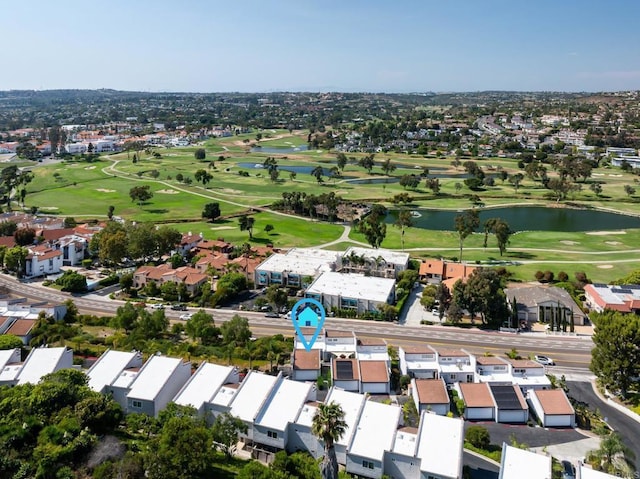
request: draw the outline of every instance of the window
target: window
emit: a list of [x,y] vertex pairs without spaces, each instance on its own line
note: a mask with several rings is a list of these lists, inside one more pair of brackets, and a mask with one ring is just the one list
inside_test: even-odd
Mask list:
[[142,407],[142,402],[137,400],[133,400],[132,403],[132,407],[134,408],[141,409]]
[[273,431],[267,431],[267,435],[269,438],[276,439],[278,438],[278,436],[277,432]]
[[374,465],[372,462],[365,460],[363,460],[362,463],[363,468],[374,469]]
[[450,380],[456,380],[456,374],[450,374]]

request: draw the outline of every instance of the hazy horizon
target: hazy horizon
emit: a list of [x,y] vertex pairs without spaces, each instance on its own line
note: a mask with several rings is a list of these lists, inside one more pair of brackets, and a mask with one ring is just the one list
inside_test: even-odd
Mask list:
[[640,29],[636,26],[640,13],[640,2],[629,0],[606,2],[599,0],[538,1],[524,4],[502,0],[483,2],[445,2],[410,0],[396,4],[379,0],[276,1],[242,0],[224,3],[195,0],[181,4],[165,0],[113,1],[108,6],[64,0],[57,2],[20,2],[8,0],[3,9],[3,33],[10,46],[3,57],[5,67],[0,77],[0,90],[108,89],[154,93],[170,92],[203,93],[343,92],[348,93],[465,93],[489,91],[590,93],[640,90]]

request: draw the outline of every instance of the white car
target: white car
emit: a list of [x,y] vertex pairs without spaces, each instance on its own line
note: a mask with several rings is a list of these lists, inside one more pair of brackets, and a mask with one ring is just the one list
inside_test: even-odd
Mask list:
[[191,313],[186,313],[181,315],[180,315],[179,319],[182,320],[186,321],[190,319],[191,319],[192,315]]
[[550,358],[546,356],[539,355],[535,355],[534,358],[535,361],[543,365],[551,365],[551,366],[555,365],[555,362]]
[[163,309],[165,308],[164,304],[160,303],[155,303],[151,305],[152,310],[153,309]]

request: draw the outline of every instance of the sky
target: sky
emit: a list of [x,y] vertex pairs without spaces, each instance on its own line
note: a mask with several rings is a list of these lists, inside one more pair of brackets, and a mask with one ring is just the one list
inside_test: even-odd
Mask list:
[[0,89],[111,89],[141,91],[220,92],[323,91],[407,93],[498,90],[521,91],[615,91],[640,89],[640,0],[320,0],[113,0],[109,2],[66,0],[0,0]]

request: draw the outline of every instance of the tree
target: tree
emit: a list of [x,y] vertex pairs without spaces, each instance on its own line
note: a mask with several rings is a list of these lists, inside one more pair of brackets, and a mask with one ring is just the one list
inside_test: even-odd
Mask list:
[[138,322],[138,318],[139,308],[136,308],[132,303],[128,302],[121,306],[117,308],[116,315],[114,318],[114,323],[116,327],[122,329],[127,333],[133,330],[136,326]]
[[118,222],[113,221],[108,223],[104,229],[94,235],[89,246],[91,251],[98,254],[100,261],[104,263],[119,264],[123,258],[127,256],[127,243],[128,241],[126,231],[124,226]]
[[249,235],[249,239],[252,240],[253,238],[252,234],[255,221],[256,220],[252,217],[246,215],[242,215],[239,219],[239,224],[241,232],[242,231],[248,231]]
[[358,165],[362,167],[370,174],[375,164],[374,159],[375,154],[370,154],[365,156],[358,161]]
[[235,314],[232,319],[222,324],[221,331],[223,338],[223,342],[226,344],[231,344],[237,347],[244,347],[250,339],[252,335],[247,318],[236,315]]
[[466,210],[461,214],[455,216],[454,221],[455,228],[459,236],[459,246],[460,250],[459,261],[462,261],[463,241],[478,228],[480,224],[479,213],[475,208],[470,210]]
[[202,182],[203,186],[205,186],[213,179],[213,175],[211,174],[207,171],[203,169],[198,169],[194,174],[195,181]]
[[400,178],[399,182],[400,186],[401,186],[406,189],[406,188],[415,189],[417,188],[420,182],[420,177],[412,174],[408,175],[404,175]]
[[26,228],[20,228],[16,230],[13,236],[17,245],[22,246],[32,245],[35,239],[36,233],[34,229],[28,227]]
[[119,282],[120,287],[128,294],[133,286],[134,282],[134,280],[133,273],[126,273],[121,276]]
[[551,178],[547,183],[547,188],[552,191],[558,202],[566,198],[567,194],[570,190],[570,183],[566,180],[559,178]]
[[410,212],[406,210],[399,210],[395,224],[395,225],[401,229],[401,247],[404,252],[404,241],[405,229],[413,226],[412,216]]
[[130,188],[129,195],[132,200],[136,202],[140,205],[149,200],[153,197],[153,193],[150,190],[150,185],[140,185],[142,186],[137,186]]
[[323,170],[322,166],[318,165],[312,170],[310,174],[315,177],[318,184],[322,183],[323,181],[324,170]]
[[220,206],[218,202],[211,203],[205,204],[204,209],[202,212],[202,217],[211,221],[215,221],[221,214]]
[[338,479],[338,464],[336,455],[334,445],[345,433],[347,429],[347,424],[345,420],[345,413],[342,408],[338,403],[333,402],[326,404],[320,404],[317,409],[312,420],[312,433],[324,443],[324,456],[320,466],[320,469],[323,479]]
[[203,310],[200,310],[192,316],[190,320],[186,324],[185,330],[188,335],[195,340],[199,340],[203,344],[212,344],[218,341],[218,337],[221,331],[220,328],[216,328],[213,316],[207,313]]
[[345,154],[341,152],[337,155],[336,165],[337,163],[338,168],[343,171],[347,163],[347,158]]
[[508,178],[509,182],[513,185],[516,195],[521,184],[524,179],[524,175],[521,173],[517,173],[512,175]]
[[222,450],[222,451],[229,460],[233,454],[239,433],[246,434],[248,429],[246,423],[239,418],[234,416],[227,412],[226,412],[217,416],[212,426],[212,433],[214,442],[214,446]]
[[167,225],[163,225],[156,229],[155,229],[153,237],[155,246],[155,254],[159,257],[167,254],[176,249],[176,247],[180,242],[182,238],[182,234],[176,229]]
[[395,172],[396,166],[390,161],[392,160],[388,158],[382,163],[381,168],[383,172],[387,175],[390,175],[394,170]]
[[365,218],[361,220],[358,227],[360,232],[364,235],[370,245],[374,248],[378,248],[386,236],[386,225],[385,220],[387,213],[387,209],[383,206],[379,204],[374,204],[371,209],[371,211]]
[[513,234],[507,222],[499,218],[491,218],[486,220],[484,226],[485,230],[484,247],[487,247],[488,234],[493,233],[496,238],[501,257],[506,251],[506,247],[509,243],[509,237]]
[[287,305],[288,297],[286,288],[281,288],[276,285],[270,285],[267,289],[266,296],[269,303],[273,304],[278,310],[283,307]]
[[627,315],[606,309],[603,313],[595,313],[590,316],[595,326],[595,331],[592,338],[595,346],[592,352],[591,369],[608,389],[626,398],[634,377],[640,376],[640,318],[635,315]]
[[21,278],[26,264],[26,259],[28,255],[28,251],[25,247],[16,246],[15,247],[7,249],[4,259],[4,263],[6,268],[10,271],[15,272],[18,278]]
[[598,197],[602,194],[603,188],[601,184],[597,182],[594,182],[590,184],[589,187]]
[[203,148],[199,148],[195,150],[194,155],[195,159],[198,160],[205,160],[206,158],[206,150]]
[[156,250],[156,233],[155,226],[151,223],[127,224],[127,250],[128,256],[132,259],[142,259],[145,263],[148,258],[152,257]]
[[627,196],[631,196],[635,194],[636,192],[635,188],[629,185],[624,185],[624,189],[625,193]]
[[87,291],[87,284],[86,277],[74,271],[66,270],[61,277],[56,280],[56,284],[62,287],[62,291],[65,291],[73,293],[79,293]]
[[633,467],[630,461],[636,458],[629,448],[625,446],[620,437],[616,432],[611,432],[601,440],[599,449],[590,452],[587,456],[587,461],[591,463],[596,469],[612,475],[627,475]]
[[20,337],[16,336],[12,334],[5,334],[0,335],[0,350],[6,350],[18,348],[23,348],[23,343]]
[[264,231],[268,234],[275,229],[273,225],[272,224],[268,224],[264,226]]
[[440,183],[438,178],[427,178],[425,182],[425,186],[428,188],[432,190],[433,194],[437,196],[440,192]]

